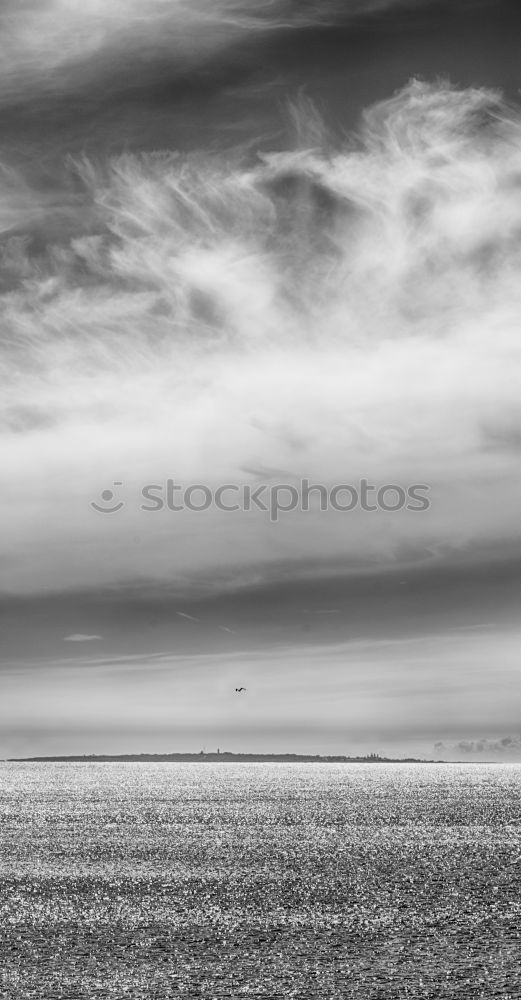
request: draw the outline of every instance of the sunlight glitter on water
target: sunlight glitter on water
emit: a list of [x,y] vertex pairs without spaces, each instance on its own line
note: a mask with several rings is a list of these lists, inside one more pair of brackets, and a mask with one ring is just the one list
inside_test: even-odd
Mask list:
[[168,997],[182,995],[209,997],[395,998],[518,997],[521,985],[517,956],[520,936],[521,768],[517,765],[305,765],[111,764],[9,764],[1,766],[2,900],[0,909],[5,943],[2,995],[6,998]]

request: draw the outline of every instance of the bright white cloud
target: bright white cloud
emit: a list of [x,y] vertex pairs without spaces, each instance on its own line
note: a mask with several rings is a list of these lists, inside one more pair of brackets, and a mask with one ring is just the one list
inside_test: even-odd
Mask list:
[[[18,590],[117,582],[135,578],[180,579],[218,574],[224,564],[237,576],[266,572],[277,563],[299,559],[307,566],[338,560],[350,566],[388,564],[401,558],[432,558],[443,549],[518,538],[521,482],[517,457],[521,435],[521,286],[518,279],[521,257],[521,119],[492,93],[416,83],[367,112],[361,142],[275,154],[245,165],[237,156],[129,155],[105,164],[80,164],[85,194],[70,206],[77,233],[36,254],[18,235],[6,243],[5,264],[10,280],[1,301],[7,383],[2,395],[4,588]],[[262,514],[145,514],[138,509],[139,488],[147,482],[255,482],[245,468],[284,470],[285,476],[354,484],[364,476],[380,482],[431,483],[433,508],[425,515],[291,515],[273,527]],[[12,198],[12,175],[5,226],[27,228],[30,200]],[[110,516],[93,512],[88,503],[109,487],[127,508]],[[50,208],[33,191],[34,210],[45,220]]]

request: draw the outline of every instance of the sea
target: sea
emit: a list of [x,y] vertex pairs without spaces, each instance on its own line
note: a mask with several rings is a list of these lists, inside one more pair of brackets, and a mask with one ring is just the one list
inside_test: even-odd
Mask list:
[[92,1000],[100,998],[274,998],[385,1000],[462,998],[516,1000],[521,996],[521,765],[506,764],[112,763],[0,763],[1,896],[2,965],[0,991],[3,1000]]

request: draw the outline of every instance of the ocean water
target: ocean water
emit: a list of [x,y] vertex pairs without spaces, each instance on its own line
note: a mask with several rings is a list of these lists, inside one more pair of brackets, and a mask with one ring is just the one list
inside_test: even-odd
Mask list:
[[110,764],[2,764],[0,772],[2,974],[1,996],[6,1000],[97,998],[241,997],[388,1000],[395,998],[518,998],[521,994],[520,942],[521,912],[521,769],[520,765]]

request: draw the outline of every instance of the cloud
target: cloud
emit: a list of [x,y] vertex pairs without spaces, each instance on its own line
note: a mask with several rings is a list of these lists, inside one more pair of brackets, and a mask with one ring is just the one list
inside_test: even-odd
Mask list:
[[497,754],[518,753],[521,749],[521,736],[518,735],[514,736],[508,736],[496,739],[483,738],[471,740],[461,740],[456,745],[456,749],[468,753],[488,753]]
[[[225,583],[262,578],[281,566],[371,568],[443,559],[446,552],[518,542],[521,474],[512,444],[521,426],[520,380],[521,117],[491,91],[412,82],[405,90],[367,110],[359,137],[337,140],[315,122],[313,146],[246,159],[239,153],[130,155],[64,167],[62,207],[15,174],[8,177],[3,246],[5,282],[0,311],[7,334],[0,349],[7,382],[1,394],[5,488],[2,501],[4,589],[22,591],[154,579]],[[256,513],[146,514],[139,510],[140,487],[172,478],[181,483],[256,483],[255,473],[247,470],[285,469],[288,475],[329,483],[428,483],[431,487],[431,508],[427,514],[293,514],[275,526]],[[110,515],[95,513],[88,504],[110,488],[126,510]]]
[[447,744],[441,741],[435,743],[434,748],[437,753],[448,753],[452,754],[456,753],[493,755],[518,754],[521,752],[521,736],[519,735],[507,736],[493,739],[485,737],[477,739],[463,739],[457,742]]
[[64,637],[63,641],[78,642],[86,642],[96,640],[101,640],[103,637],[99,635],[92,635],[77,633]]
[[41,0],[37,3],[4,0],[0,14],[1,60],[0,65],[1,103],[19,100],[24,93],[64,94],[71,88],[93,86],[101,76],[111,75],[118,64],[126,67],[130,58],[137,70],[160,60],[168,63],[171,72],[193,68],[226,49],[259,35],[327,24],[343,24],[358,16],[405,4],[403,0],[309,0],[303,4],[300,0],[259,0],[254,4],[247,0],[84,0],[81,4],[62,0]]

